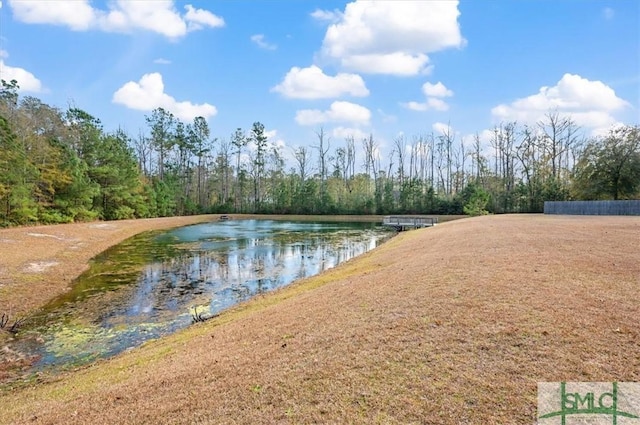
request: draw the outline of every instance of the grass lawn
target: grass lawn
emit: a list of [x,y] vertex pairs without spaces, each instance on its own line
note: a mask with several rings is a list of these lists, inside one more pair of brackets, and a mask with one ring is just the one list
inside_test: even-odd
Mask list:
[[130,351],[109,360],[0,394],[0,423],[129,424],[194,423],[210,424],[335,423],[498,424],[535,424],[538,381],[640,381],[640,250],[640,217],[505,215],[464,219],[443,223],[433,228],[404,232],[375,250],[321,274],[233,308],[217,318]]

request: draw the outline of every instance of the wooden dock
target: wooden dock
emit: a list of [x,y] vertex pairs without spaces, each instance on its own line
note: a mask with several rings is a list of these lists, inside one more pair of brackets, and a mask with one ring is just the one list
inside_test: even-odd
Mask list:
[[437,217],[409,216],[385,216],[383,219],[383,226],[393,227],[398,231],[402,231],[411,229],[415,229],[427,227],[431,227],[438,223]]

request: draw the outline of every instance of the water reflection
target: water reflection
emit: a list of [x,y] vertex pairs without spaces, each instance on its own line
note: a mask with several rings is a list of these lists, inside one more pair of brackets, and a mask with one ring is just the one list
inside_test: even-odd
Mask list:
[[256,295],[288,284],[297,279],[314,275],[374,248],[389,236],[388,232],[370,224],[288,222],[257,220],[242,220],[210,223],[185,227],[162,233],[141,235],[111,249],[96,259],[90,270],[81,276],[72,290],[47,306],[35,322],[39,323],[22,343],[41,357],[39,366],[84,362],[117,353],[151,338],[155,338],[189,325],[195,307],[200,315],[212,315]]

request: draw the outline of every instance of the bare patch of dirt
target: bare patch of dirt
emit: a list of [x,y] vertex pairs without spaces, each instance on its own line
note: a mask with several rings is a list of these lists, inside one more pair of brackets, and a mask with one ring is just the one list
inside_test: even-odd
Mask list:
[[49,268],[59,264],[57,261],[39,261],[41,262],[29,263],[24,267],[24,272],[29,273],[41,273],[45,272]]
[[465,219],[402,234],[375,250],[315,277],[238,306],[217,318],[90,367],[36,385],[0,394],[0,416],[8,423],[203,423],[408,423],[437,424],[535,424],[537,381],[640,381],[640,303],[636,300],[640,286],[639,217],[585,217],[513,215]]

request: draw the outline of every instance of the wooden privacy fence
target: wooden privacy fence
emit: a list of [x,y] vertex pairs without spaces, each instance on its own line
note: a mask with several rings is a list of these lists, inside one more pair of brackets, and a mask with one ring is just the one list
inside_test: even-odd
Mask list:
[[544,214],[550,214],[577,215],[640,215],[640,200],[619,200],[615,201],[544,201]]

